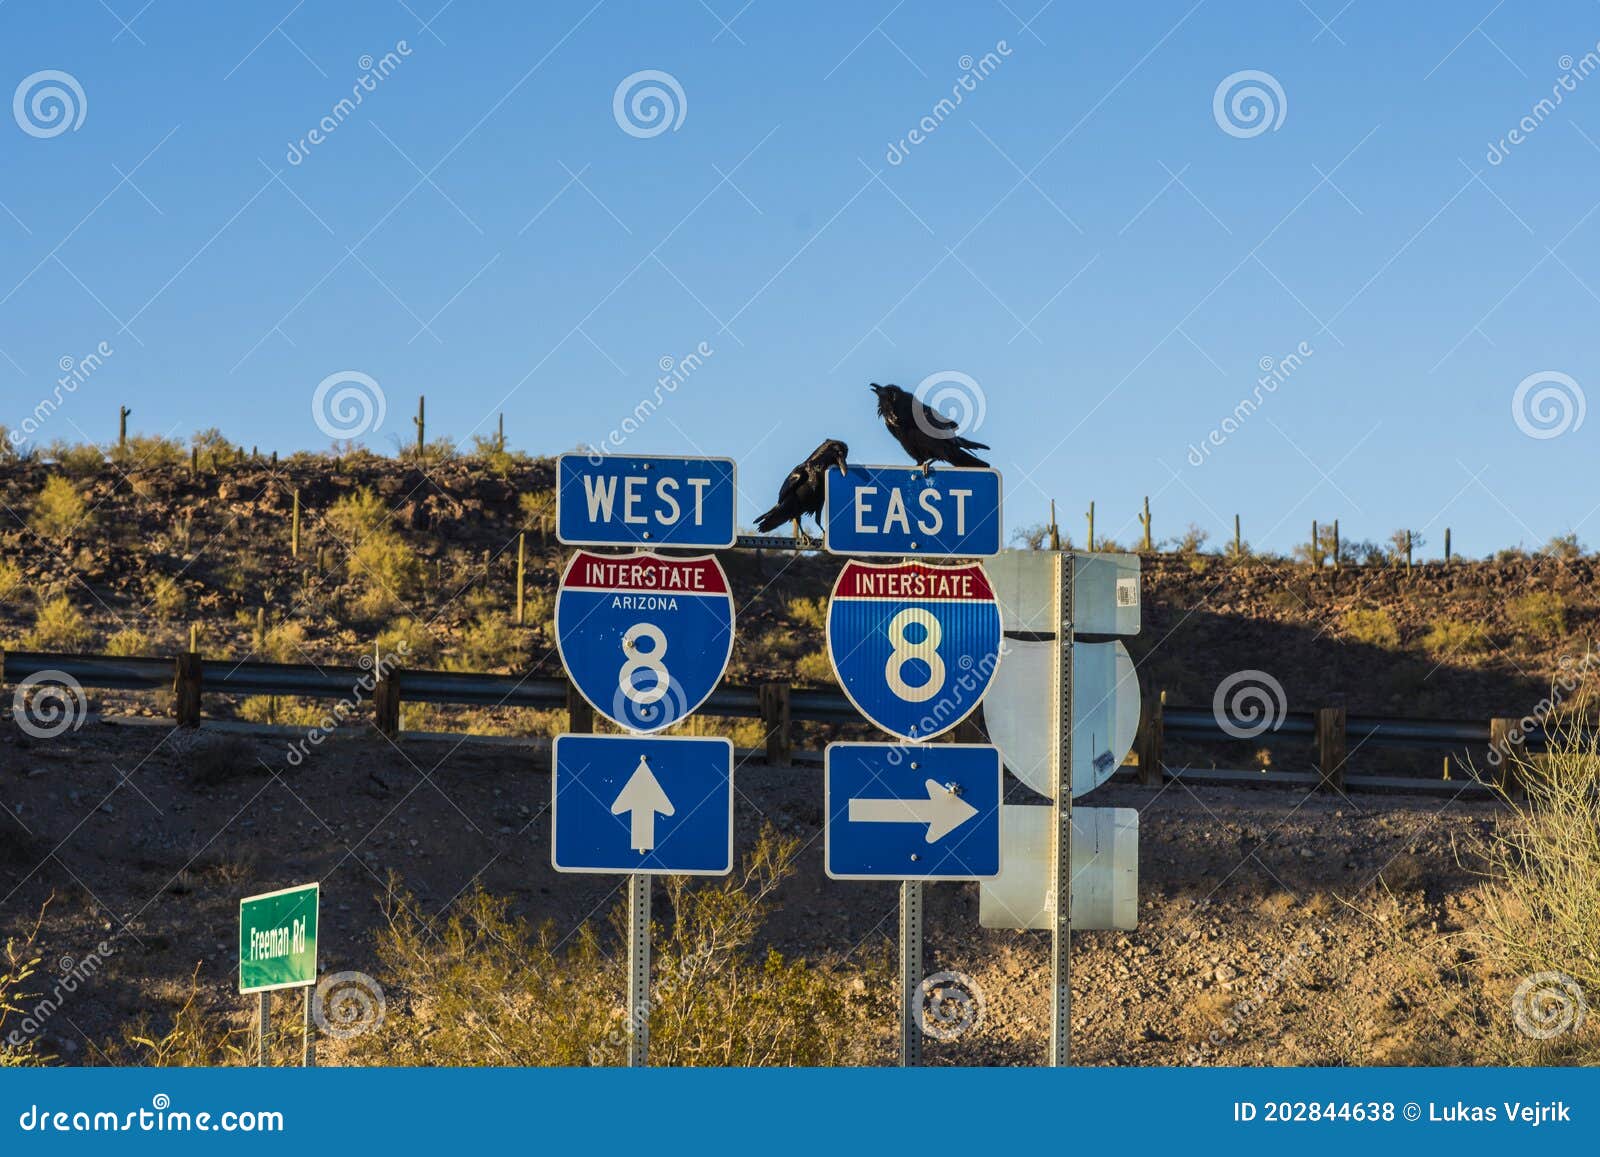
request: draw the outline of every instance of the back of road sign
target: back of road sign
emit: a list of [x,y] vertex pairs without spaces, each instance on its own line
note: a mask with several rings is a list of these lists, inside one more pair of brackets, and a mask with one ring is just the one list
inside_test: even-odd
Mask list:
[[[1072,810],[1071,927],[1075,930],[1111,929],[1130,930],[1137,926],[1138,857],[1138,811],[1131,808],[1083,808]],[[1052,807],[1008,804],[1003,807],[1004,845],[1002,871],[997,878],[980,882],[979,924],[984,928],[1047,929],[1054,925],[1054,904],[1050,886],[1050,846],[1054,836]]]
[[918,467],[851,465],[846,472],[831,469],[826,474],[825,547],[834,554],[972,558],[997,554],[1002,546],[1001,479],[998,470],[943,467],[925,473]]
[[552,786],[552,865],[559,872],[726,875],[733,867],[733,748],[729,739],[717,737],[646,737],[563,734],[554,739]]
[[653,547],[730,548],[735,542],[736,481],[734,460],[725,458],[691,458],[570,453],[559,456],[557,467],[557,538],[568,545],[617,545]]

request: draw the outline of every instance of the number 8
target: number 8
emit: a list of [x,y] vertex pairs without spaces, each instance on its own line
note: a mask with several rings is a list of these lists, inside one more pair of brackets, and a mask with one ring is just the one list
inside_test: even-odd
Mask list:
[[[936,651],[942,639],[942,625],[931,612],[923,608],[911,607],[898,612],[888,625],[887,632],[893,649],[886,664],[885,673],[890,689],[903,700],[918,703],[931,699],[942,688],[946,675],[945,664]],[[929,667],[929,679],[924,685],[914,687],[905,682],[902,674],[905,663],[918,658]],[[924,637],[919,644],[906,639],[906,627],[913,623],[923,627]]]
[[[663,698],[669,691],[670,675],[662,660],[667,648],[666,636],[658,626],[650,623],[637,623],[627,631],[622,640],[623,651],[631,656],[622,666],[619,673],[619,688],[629,700],[642,706],[653,704]],[[648,671],[654,680],[648,688],[641,689],[634,685],[633,676],[641,670]],[[640,654],[636,646],[641,638],[648,638],[653,645],[647,653]]]

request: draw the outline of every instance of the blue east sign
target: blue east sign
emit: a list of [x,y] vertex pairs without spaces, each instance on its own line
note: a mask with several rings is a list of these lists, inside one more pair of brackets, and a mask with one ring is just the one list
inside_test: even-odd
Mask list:
[[559,456],[557,468],[557,538],[564,544],[700,548],[730,548],[736,540],[736,496],[735,465],[732,459],[635,456],[570,453]]
[[847,471],[829,470],[826,477],[825,547],[834,554],[972,558],[994,556],[1002,550],[1001,477],[996,469],[944,468],[926,473],[919,467],[850,465]]

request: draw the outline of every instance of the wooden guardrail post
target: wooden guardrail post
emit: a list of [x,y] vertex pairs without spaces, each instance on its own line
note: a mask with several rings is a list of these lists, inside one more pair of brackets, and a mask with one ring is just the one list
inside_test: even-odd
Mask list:
[[194,650],[177,655],[175,662],[175,673],[173,689],[175,700],[174,707],[177,724],[184,727],[198,727],[201,717],[201,695],[203,679],[203,666],[200,654]]
[[569,681],[567,688],[567,709],[569,717],[568,732],[576,734],[588,734],[594,732],[594,709],[582,696],[575,685]]
[[1513,718],[1492,718],[1490,722],[1490,752],[1498,752],[1501,757],[1498,766],[1497,782],[1502,789],[1511,790],[1517,786],[1515,773],[1513,767],[1513,752],[1519,742],[1512,737],[1520,728],[1520,720]]
[[758,689],[758,700],[761,719],[765,733],[766,761],[769,767],[787,768],[791,766],[792,744],[790,695],[791,689],[787,683],[763,683]]
[[1345,785],[1344,769],[1347,747],[1346,737],[1347,723],[1347,708],[1341,705],[1317,708],[1315,730],[1320,777],[1320,789],[1325,790],[1343,790]]
[[1141,716],[1135,742],[1139,771],[1139,781],[1143,786],[1158,787],[1163,784],[1162,753],[1164,738],[1164,712],[1166,693],[1165,689],[1155,690],[1148,689],[1141,697]]
[[398,669],[380,667],[378,678],[373,689],[373,700],[375,715],[375,725],[381,734],[393,738],[399,734],[401,700]]

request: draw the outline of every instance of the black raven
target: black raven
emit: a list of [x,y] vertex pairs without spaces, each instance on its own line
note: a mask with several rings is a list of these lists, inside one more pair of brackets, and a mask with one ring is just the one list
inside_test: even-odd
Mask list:
[[990,449],[987,445],[959,436],[956,423],[898,386],[872,383],[869,388],[877,395],[877,408],[889,431],[911,457],[927,471],[931,462],[942,461],[958,467],[987,467],[988,463],[968,452],[973,449]]
[[848,445],[836,439],[830,439],[823,442],[807,459],[792,470],[781,485],[777,503],[757,519],[756,527],[763,533],[768,533],[786,521],[793,521],[796,540],[802,539],[800,519],[803,515],[810,514],[820,527],[825,496],[825,481],[828,470],[836,466],[843,472],[847,470]]

